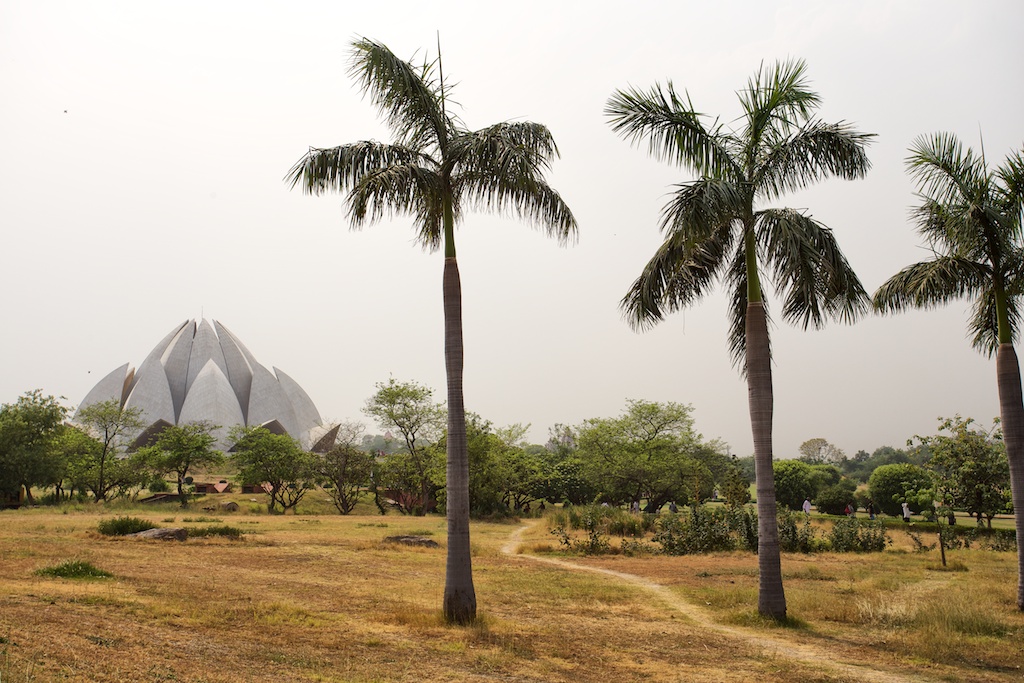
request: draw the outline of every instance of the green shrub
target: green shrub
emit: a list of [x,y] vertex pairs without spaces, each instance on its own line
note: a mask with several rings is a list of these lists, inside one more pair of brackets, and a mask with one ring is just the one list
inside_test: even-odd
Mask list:
[[756,553],[758,549],[758,516],[753,509],[742,507],[731,511],[729,517],[730,528],[736,535],[738,548]]
[[1011,552],[1017,552],[1017,543],[1016,532],[1012,530],[997,529],[989,537],[985,547],[992,551]]
[[162,477],[154,477],[147,485],[147,489],[152,493],[168,492],[170,488],[168,482]]
[[899,463],[879,466],[869,477],[869,494],[881,511],[888,515],[902,516],[901,502],[906,499],[914,512],[921,512],[916,500],[908,499],[908,493],[915,493],[923,489],[930,489],[932,485],[931,475],[921,467],[910,463]]
[[237,540],[241,538],[244,532],[240,528],[227,525],[208,525],[210,526],[189,528],[188,531],[188,537],[204,537],[219,536]]
[[829,535],[830,546],[834,552],[870,552],[883,551],[891,542],[883,525],[877,522],[861,520],[854,518],[844,518],[836,521]]
[[[558,538],[560,544],[565,550],[586,555],[596,555],[609,553],[611,549],[609,539],[602,533],[604,518],[601,511],[605,509],[595,505],[573,506],[568,514],[560,515],[556,514],[551,517],[549,522],[552,526],[550,533]],[[567,525],[570,529],[581,529],[587,532],[586,540],[575,540],[566,529]]]
[[813,470],[809,464],[794,460],[780,460],[773,463],[773,470],[776,493],[776,499],[778,504],[792,510],[800,510],[805,499],[814,497],[816,492],[815,483],[812,478]]
[[663,554],[680,555],[702,553],[734,549],[737,545],[730,532],[729,514],[726,510],[698,507],[685,514],[671,515],[660,520],[652,541],[661,545]]
[[101,520],[98,525],[98,530],[100,534],[111,536],[120,536],[132,534],[156,528],[156,526],[148,521],[138,518],[125,516],[106,520]]
[[854,490],[849,487],[842,484],[838,484],[826,487],[818,493],[815,501],[818,511],[826,514],[835,515],[843,515],[847,505],[857,506],[858,502],[854,494]]
[[98,579],[109,578],[113,576],[111,573],[93,566],[91,563],[80,560],[69,560],[60,564],[35,571],[36,575],[61,578],[91,580]]
[[807,516],[802,513],[795,513],[780,506],[777,513],[780,549],[785,552],[811,553],[821,549],[821,544],[816,538],[816,533]]

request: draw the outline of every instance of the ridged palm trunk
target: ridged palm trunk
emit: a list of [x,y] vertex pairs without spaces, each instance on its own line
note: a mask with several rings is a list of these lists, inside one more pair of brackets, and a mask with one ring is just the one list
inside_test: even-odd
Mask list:
[[786,603],[782,581],[772,454],[773,395],[770,348],[765,309],[761,302],[750,302],[746,310],[746,365],[749,407],[754,446],[758,519],[759,613],[776,620],[786,619]]
[[468,624],[476,619],[476,599],[472,576],[469,523],[468,455],[463,388],[463,335],[460,279],[456,257],[445,257],[443,292],[445,323],[445,353],[447,380],[448,423],[447,446],[447,513],[448,543],[443,612],[447,623]]
[[1012,497],[1015,514],[1015,523],[1018,552],[1018,578],[1017,607],[1024,612],[1024,407],[1018,358],[1013,345],[1008,343],[998,345],[996,359],[997,379],[1000,407],[1001,424],[1009,462]]

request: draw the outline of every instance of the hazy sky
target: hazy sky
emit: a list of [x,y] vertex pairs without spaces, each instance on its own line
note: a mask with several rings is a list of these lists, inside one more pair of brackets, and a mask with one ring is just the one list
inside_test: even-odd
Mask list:
[[[831,228],[870,293],[904,265],[928,257],[906,216],[916,199],[902,162],[917,135],[950,130],[997,162],[1024,143],[1023,4],[1016,0],[966,2],[945,0],[580,2],[189,2],[0,0],[0,285],[4,294],[0,360],[0,403],[37,387],[77,405],[97,380],[126,361],[136,365],[177,324],[191,318],[220,319],[264,365],[282,368],[305,388],[326,419],[360,419],[363,402],[388,376],[425,383],[444,399],[441,257],[415,247],[410,219],[398,218],[352,233],[338,195],[313,198],[288,189],[281,178],[307,149],[390,135],[347,74],[349,42],[360,35],[383,42],[401,57],[434,55],[440,30],[446,77],[470,129],[505,120],[533,120],[549,126],[563,154],[549,177],[579,219],[579,242],[565,249],[512,217],[469,215],[457,236],[464,295],[466,406],[498,425],[531,422],[530,440],[544,442],[550,425],[619,414],[628,398],[692,403],[699,432],[726,441],[739,456],[752,454],[745,384],[728,359],[725,298],[720,292],[648,333],[635,333],[623,322],[617,304],[659,244],[658,216],[672,184],[692,178],[616,138],[601,112],[614,89],[672,80],[703,111],[732,122],[740,113],[735,93],[764,61],[803,57],[827,122],[846,120],[878,137],[869,154],[874,167],[864,181],[831,180],[776,203],[805,210]],[[998,414],[994,362],[974,351],[966,337],[966,304],[806,332],[780,324],[773,329],[776,457],[792,457],[807,438],[824,437],[851,454],[934,432],[937,417],[959,413],[987,423]]]

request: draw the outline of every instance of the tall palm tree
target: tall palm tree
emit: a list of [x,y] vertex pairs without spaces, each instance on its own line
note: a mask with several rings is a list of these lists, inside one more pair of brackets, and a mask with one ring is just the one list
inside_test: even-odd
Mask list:
[[443,610],[449,623],[468,624],[476,619],[476,598],[472,578],[469,531],[468,463],[463,385],[463,336],[460,280],[456,257],[455,228],[469,208],[509,210],[538,226],[563,244],[575,237],[577,226],[573,215],[558,193],[545,182],[543,175],[559,152],[547,127],[531,122],[503,122],[475,131],[467,130],[459,119],[447,111],[445,104],[450,87],[444,83],[440,57],[417,66],[398,58],[385,46],[365,38],[353,42],[350,72],[390,126],[396,142],[361,141],[327,149],[312,149],[292,167],[286,179],[311,195],[333,191],[346,192],[351,226],[356,229],[394,212],[412,215],[419,244],[432,251],[444,247],[443,289],[448,416],[447,457],[448,548]]
[[912,212],[919,231],[933,251],[933,258],[906,267],[884,283],[873,296],[874,308],[886,314],[913,308],[934,308],[961,298],[973,298],[973,313],[968,326],[973,335],[973,347],[990,356],[995,353],[1001,421],[1009,464],[1018,548],[1018,608],[1024,611],[1024,505],[1024,412],[1019,365],[1013,342],[1019,336],[1021,316],[1019,306],[1024,290],[1024,252],[1021,245],[1024,204],[1024,149],[1014,152],[994,171],[989,170],[983,154],[966,149],[953,134],[940,133],[915,139],[905,165],[915,181],[922,204]]
[[786,603],[782,582],[772,459],[773,394],[767,309],[762,286],[762,270],[783,298],[782,318],[792,323],[821,327],[829,317],[850,321],[867,308],[868,297],[828,228],[798,210],[758,208],[758,204],[832,175],[850,179],[862,177],[870,166],[864,150],[872,135],[856,132],[846,123],[827,124],[813,117],[820,98],[807,87],[804,61],[788,61],[766,68],[762,66],[738,95],[743,112],[735,131],[697,112],[688,97],[679,97],[671,83],[646,90],[618,90],[607,102],[606,113],[614,130],[635,145],[646,138],[650,155],[672,162],[700,177],[678,185],[662,211],[661,227],[666,239],[620,303],[626,317],[636,329],[649,328],[666,315],[695,303],[720,280],[731,293],[729,347],[734,362],[746,374],[755,459],[759,532],[759,612],[774,619],[785,619]]

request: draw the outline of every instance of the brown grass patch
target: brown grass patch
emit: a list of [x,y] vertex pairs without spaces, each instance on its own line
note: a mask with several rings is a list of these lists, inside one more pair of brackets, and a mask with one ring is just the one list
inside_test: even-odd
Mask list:
[[[937,676],[966,681],[1018,681],[1024,618],[1012,609],[1015,562],[1011,555],[959,550],[969,572],[930,573],[928,554],[889,552],[867,556],[785,556],[783,569],[794,628],[779,629],[756,620],[756,556],[737,552],[695,557],[625,556],[568,559],[579,564],[632,574],[664,587],[673,599],[697,605],[724,631],[702,626],[645,585],[544,563],[500,552],[518,525],[483,523],[473,525],[474,567],[481,620],[471,628],[447,627],[440,616],[445,560],[445,520],[438,518],[307,516],[269,516],[250,512],[215,516],[247,530],[241,542],[214,538],[176,542],[141,542],[94,533],[99,515],[126,513],[85,507],[66,510],[42,509],[0,512],[0,679],[6,683],[33,681],[353,681],[681,681],[840,681],[853,679],[759,641],[762,636],[816,649],[846,661],[910,672],[922,668]],[[83,559],[115,575],[101,583],[42,578],[35,571],[71,558]],[[428,549],[381,544],[383,536],[428,531],[443,547]],[[525,553],[554,555],[546,530],[537,526],[524,537]],[[178,511],[130,508],[129,513],[155,521],[186,515]]]

